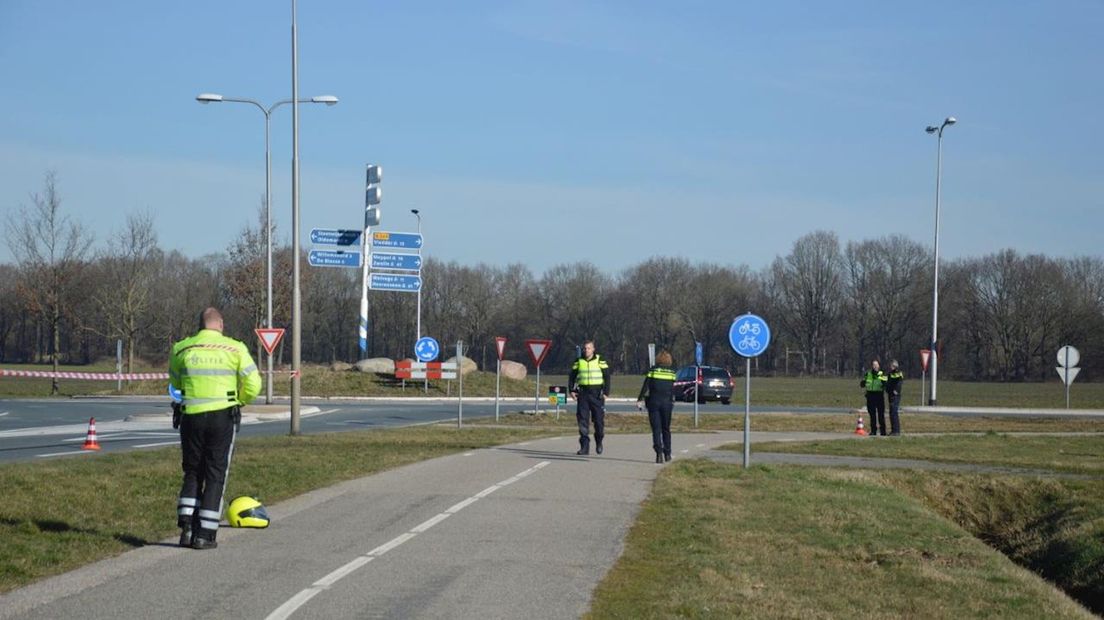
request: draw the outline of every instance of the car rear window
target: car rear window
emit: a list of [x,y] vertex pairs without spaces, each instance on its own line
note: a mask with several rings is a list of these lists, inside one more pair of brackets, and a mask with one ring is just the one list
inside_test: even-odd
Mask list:
[[704,378],[708,379],[719,378],[728,380],[729,376],[728,372],[723,369],[716,368],[712,369],[703,369],[702,373]]

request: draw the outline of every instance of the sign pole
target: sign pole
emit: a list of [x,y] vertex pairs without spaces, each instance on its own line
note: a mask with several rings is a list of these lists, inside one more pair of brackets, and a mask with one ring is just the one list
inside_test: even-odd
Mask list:
[[[1066,409],[1070,409],[1070,385],[1071,381],[1065,381]],[[1065,359],[1063,366],[1067,369],[1066,371],[1068,374],[1070,366],[1070,347],[1065,347]]]
[[[117,373],[118,377],[117,382],[117,391],[121,391],[122,378],[122,340],[117,338]],[[1068,387],[1067,389],[1067,409],[1068,407]]]
[[458,412],[457,427],[462,428],[463,399],[463,379],[462,348],[462,341],[458,341],[456,347],[456,352],[458,380]]
[[746,358],[745,379],[745,412],[743,442],[744,444],[743,465],[746,470],[750,465],[750,384],[751,358]]
[[536,370],[536,383],[535,402],[535,406],[536,414],[540,414],[539,400],[540,386],[540,365],[537,365]]
[[496,383],[495,406],[495,419],[498,423],[500,414],[500,405],[499,401],[500,395],[501,359],[496,362]]
[[924,398],[926,391],[926,370],[922,370],[922,387],[920,393],[920,406],[923,406]]
[[694,404],[694,427],[698,429],[699,423],[699,381],[701,374],[700,366],[695,365]]

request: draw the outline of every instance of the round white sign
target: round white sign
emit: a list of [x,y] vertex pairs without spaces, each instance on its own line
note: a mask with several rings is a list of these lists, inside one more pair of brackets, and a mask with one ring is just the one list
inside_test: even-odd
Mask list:
[[1065,345],[1058,350],[1057,356],[1058,364],[1063,367],[1071,368],[1077,366],[1080,360],[1079,351],[1074,347],[1069,345]]

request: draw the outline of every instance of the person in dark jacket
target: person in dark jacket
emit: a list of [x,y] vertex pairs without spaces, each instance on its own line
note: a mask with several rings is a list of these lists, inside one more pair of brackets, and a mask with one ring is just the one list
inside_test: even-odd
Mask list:
[[897,360],[892,360],[890,364],[890,370],[885,383],[885,391],[889,400],[889,408],[890,436],[898,436],[901,434],[900,429],[899,412],[904,375],[899,369],[899,364]]
[[875,437],[879,432],[882,436],[886,435],[884,385],[887,376],[880,370],[880,363],[878,359],[873,359],[871,370],[867,371],[860,383],[860,387],[865,388],[867,409],[871,427],[870,435]]
[[583,346],[583,356],[577,359],[571,369],[568,380],[569,393],[577,402],[577,414],[580,448],[576,455],[589,455],[589,428],[591,418],[594,423],[594,436],[597,454],[601,455],[603,451],[605,400],[609,396],[611,385],[610,371],[607,362],[597,354],[593,340],[586,340]]
[[671,436],[670,429],[674,398],[673,385],[677,375],[672,368],[672,358],[669,352],[663,350],[656,355],[656,363],[646,374],[638,399],[637,407],[642,411],[646,402],[653,439],[653,445],[656,455],[656,463],[662,463],[672,459]]

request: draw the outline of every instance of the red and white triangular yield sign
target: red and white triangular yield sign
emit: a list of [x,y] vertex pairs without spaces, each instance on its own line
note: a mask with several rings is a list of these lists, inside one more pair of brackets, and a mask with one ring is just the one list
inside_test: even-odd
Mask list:
[[535,366],[539,367],[547,354],[553,341],[542,339],[527,339],[525,344],[529,351]]
[[274,350],[281,340],[285,331],[283,328],[258,328],[254,330],[259,339],[262,346],[270,356]]
[[499,361],[503,360],[504,356],[504,352],[507,340],[507,338],[503,337],[495,337],[496,344],[498,357]]
[[929,364],[930,354],[931,356],[931,350],[927,349],[921,349],[920,352],[921,362],[922,366],[922,370],[926,372]]

